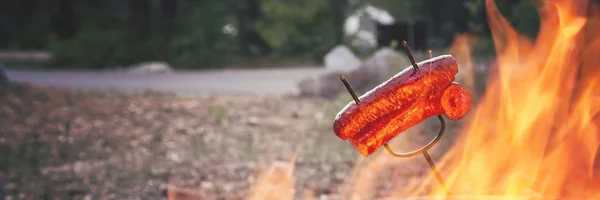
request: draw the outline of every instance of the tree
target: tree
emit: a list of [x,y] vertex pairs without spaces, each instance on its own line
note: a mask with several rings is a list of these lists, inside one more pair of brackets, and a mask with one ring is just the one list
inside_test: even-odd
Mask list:
[[135,33],[135,37],[142,41],[148,38],[151,25],[150,24],[150,4],[149,0],[129,0],[129,7],[130,13],[129,17],[133,33]]
[[[27,32],[32,28],[30,21],[36,21],[35,15],[41,3],[36,0],[21,0],[17,1],[5,0],[0,0],[0,30],[0,46],[12,48],[19,48],[31,46],[38,46],[35,44],[44,39],[34,37],[35,33]],[[37,24],[40,29],[43,28],[43,24]]]
[[340,37],[335,30],[341,31],[340,23],[337,28],[332,19],[334,16],[332,10],[339,8],[334,8],[331,2],[320,0],[288,1],[274,0],[261,0],[261,6],[263,17],[257,24],[257,28],[260,33],[275,50],[274,53],[278,56],[288,57],[291,56],[315,59],[323,59],[321,57],[335,45],[336,37]]
[[261,5],[259,0],[239,0],[234,2],[235,10],[235,14],[238,24],[238,31],[239,29],[238,37],[240,44],[242,50],[245,55],[266,55],[271,53],[272,49],[262,36],[257,32],[255,25],[261,16]]
[[178,12],[179,0],[160,0],[160,5],[162,17],[161,20],[161,24],[162,36],[164,41],[168,41],[171,39],[173,32],[175,21],[175,17],[177,16]]
[[348,0],[330,0],[330,5],[332,12],[332,23],[334,31],[334,35],[333,39],[335,44],[342,44],[343,42],[344,37],[345,33],[344,30],[344,26],[346,15],[347,17],[346,9],[348,5]]
[[77,17],[73,8],[72,1],[70,0],[58,0],[59,7],[58,11],[53,20],[54,29],[53,29],[57,36],[61,39],[65,39],[74,37],[79,27],[76,20]]

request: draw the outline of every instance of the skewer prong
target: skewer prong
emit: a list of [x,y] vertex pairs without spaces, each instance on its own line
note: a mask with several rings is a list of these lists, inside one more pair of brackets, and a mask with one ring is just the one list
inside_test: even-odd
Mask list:
[[406,52],[407,56],[408,56],[411,63],[415,71],[419,69],[419,67],[416,62],[407,43],[408,42],[404,41],[402,43]]
[[350,93],[356,104],[359,104],[360,102],[360,101],[356,94],[350,85],[347,81],[345,77],[342,75],[340,75],[340,78],[343,83],[347,89],[349,93]]

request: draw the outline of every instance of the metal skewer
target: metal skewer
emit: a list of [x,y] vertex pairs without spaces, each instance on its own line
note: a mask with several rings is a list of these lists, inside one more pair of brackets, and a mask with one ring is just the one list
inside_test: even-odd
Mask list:
[[[392,150],[387,143],[383,145],[387,151],[393,156],[398,157],[412,157],[417,155],[422,154],[425,158],[432,171],[435,175],[437,179],[446,192],[447,196],[451,194],[448,188],[446,187],[445,182],[436,167],[433,161],[427,151],[429,149],[439,141],[445,130],[445,122],[442,116],[438,114],[438,118],[441,124],[440,131],[436,137],[428,144],[418,150],[406,153],[398,153]],[[357,105],[360,103],[360,100],[344,76],[340,74],[340,78]],[[419,67],[415,61],[410,50],[406,41],[403,41],[403,45],[415,71],[419,69]],[[432,53],[430,49],[429,52],[430,58],[432,58]]]
[[420,68],[419,67],[416,62],[412,54],[406,41],[403,41],[402,43],[407,55],[408,56],[411,63],[415,71],[416,71]]

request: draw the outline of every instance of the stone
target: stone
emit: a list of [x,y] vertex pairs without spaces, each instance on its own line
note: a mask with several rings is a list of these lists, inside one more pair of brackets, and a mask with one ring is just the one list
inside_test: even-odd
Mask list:
[[140,63],[129,67],[126,71],[126,73],[135,74],[163,74],[172,72],[172,70],[170,66],[165,62],[143,62],[145,63]]
[[397,52],[389,48],[385,47],[378,50],[365,61],[364,67],[369,70],[374,78],[378,80],[376,85],[388,79],[408,66],[410,62],[406,56],[398,54]]
[[325,55],[324,60],[325,68],[336,71],[349,71],[354,70],[360,67],[361,61],[347,46],[343,45],[338,45],[331,50]]
[[331,99],[336,98],[339,94],[340,91],[344,89],[344,87],[339,78],[340,72],[330,72],[325,74],[324,74],[319,77],[310,77],[302,80],[298,82],[299,96],[304,97],[321,97]]
[[317,77],[309,77],[298,82],[299,96],[304,97],[318,97],[330,99],[334,99],[338,97],[341,92],[346,90],[339,78],[340,74],[344,75],[355,91],[359,96],[385,81],[403,69],[410,66],[410,61],[405,57],[388,48],[382,48],[366,59],[359,68],[347,72],[339,71],[329,71]]
[[383,9],[367,4],[359,8],[352,12],[346,19],[344,23],[344,35],[350,39],[349,45],[360,51],[370,51],[375,49],[378,45],[377,36],[379,35],[377,25],[389,25],[394,24],[396,20],[394,18],[390,13]]
[[356,49],[360,52],[366,52],[374,50],[377,46],[378,43],[377,38],[374,33],[362,30],[355,34],[351,37],[350,38],[350,45]]
[[214,188],[214,183],[209,181],[205,181],[201,182],[201,187],[204,189],[210,189]]
[[253,116],[252,116],[248,118],[247,123],[248,125],[253,126],[257,126],[259,123],[259,119],[257,117]]

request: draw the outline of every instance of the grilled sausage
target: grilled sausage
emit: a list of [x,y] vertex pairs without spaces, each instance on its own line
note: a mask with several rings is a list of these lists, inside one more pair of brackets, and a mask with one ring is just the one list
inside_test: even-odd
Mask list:
[[413,105],[422,104],[416,100],[430,93],[437,94],[434,92],[445,88],[453,82],[458,71],[456,60],[451,55],[443,55],[418,63],[420,69],[415,71],[411,66],[405,69],[390,79],[371,90],[360,97],[361,103],[357,105],[356,103],[351,102],[339,112],[334,121],[333,128],[337,136],[344,140],[347,140],[352,138],[369,124],[378,119],[384,116],[399,116],[394,114],[413,107]]
[[397,109],[382,116],[363,127],[350,141],[351,143],[362,155],[367,156],[371,154],[393,138],[409,128],[419,123],[432,116],[444,114],[450,119],[457,120],[466,115],[470,109],[471,103],[471,97],[469,92],[463,87],[457,83],[452,83],[443,90],[430,93],[412,102],[403,109]]

